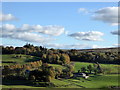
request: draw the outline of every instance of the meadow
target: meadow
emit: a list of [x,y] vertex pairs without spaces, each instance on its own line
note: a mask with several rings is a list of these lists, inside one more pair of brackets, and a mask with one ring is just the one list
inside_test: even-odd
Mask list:
[[[6,55],[0,55],[1,58],[2,56],[2,65],[14,65],[15,63],[18,64],[25,64],[29,62],[29,61],[33,62],[32,61],[40,60],[40,58],[38,57],[28,55],[14,54],[8,55],[10,54]],[[22,56],[20,57],[15,57],[17,56]]]
[[[59,80],[55,79],[50,82],[53,82],[57,87],[58,88],[106,88],[110,86],[118,86],[118,82],[120,79],[119,79],[120,77],[118,75],[114,74],[110,75],[102,75],[98,76],[100,75],[96,76],[98,75],[94,76],[90,76],[88,80],[87,78],[87,80],[81,77],[74,79],[67,79]],[[22,85],[18,85],[20,84],[16,85],[17,84],[10,85],[2,85],[3,88],[45,88],[43,87],[35,87],[27,85],[24,84],[27,84],[23,81],[22,80]],[[16,83],[16,81],[13,82]]]
[[[55,88],[103,88],[111,86],[118,86],[118,82],[120,78],[119,73],[118,75],[119,68],[120,70],[120,65],[110,64],[100,64],[102,68],[103,67],[107,69],[105,70],[110,69],[109,74],[101,75],[93,75],[92,73],[88,79],[85,79],[81,77],[72,78],[68,79],[55,79],[50,82],[54,83],[57,87]],[[3,61],[2,65],[11,65],[15,63],[6,63],[9,62],[13,62],[21,64],[29,63],[27,62],[32,61],[36,60],[36,61],[40,59],[39,57],[36,57],[28,55],[21,55],[21,57],[16,57],[18,58],[13,57],[16,55],[13,54],[11,55],[2,55],[2,63]],[[8,85],[2,85],[3,88],[44,88],[42,87],[35,87],[27,85],[26,84],[27,82],[22,81],[17,84],[15,83],[18,81],[12,81],[12,83],[13,84],[9,85],[10,81],[9,80]],[[74,63],[74,72],[76,72],[82,67],[87,67],[88,65],[92,65],[92,63],[82,62],[71,62]],[[64,66],[56,64],[48,64],[51,66],[55,67],[64,68]],[[18,84],[21,83],[22,83],[22,85]]]
[[[119,73],[120,67],[120,65],[114,64],[100,64],[101,67],[107,70],[106,72],[113,74]],[[74,62],[75,64],[75,70],[73,71],[77,72],[81,67],[85,67],[89,65],[93,65],[93,63],[83,62]]]
[[87,80],[81,77],[78,77],[74,79],[70,79],[58,80],[53,80],[52,82],[56,84],[57,85],[59,86],[57,87],[65,87],[70,88],[68,87],[77,88],[103,88],[111,86],[118,86],[118,82],[120,77],[117,76],[119,75],[114,74],[112,75],[102,75],[90,76],[88,80],[87,78]]

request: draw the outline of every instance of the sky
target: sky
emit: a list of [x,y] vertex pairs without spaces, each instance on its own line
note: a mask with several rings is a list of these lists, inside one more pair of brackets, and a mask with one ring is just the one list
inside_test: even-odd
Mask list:
[[1,30],[2,28],[2,36],[1,34],[2,41],[2,45],[22,46],[28,43],[35,45],[40,46],[40,45],[48,48],[67,49],[80,49],[95,48],[114,47],[118,46],[118,37],[120,34],[118,27],[119,23],[118,22],[118,3],[116,2],[64,2],[15,2],[3,2],[2,5],[2,10],[0,11],[0,15],[2,18],[0,20],[2,24],[0,27]]

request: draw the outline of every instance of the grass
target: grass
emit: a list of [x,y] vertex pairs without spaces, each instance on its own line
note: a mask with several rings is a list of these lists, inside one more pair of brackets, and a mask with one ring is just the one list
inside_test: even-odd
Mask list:
[[79,87],[72,83],[68,81],[67,82],[64,80],[60,80],[54,79],[56,80],[52,80],[52,84],[53,83],[59,88],[82,88],[80,87]]
[[[110,71],[110,73],[118,73],[120,69],[120,65],[110,64],[101,64],[99,65],[103,68],[109,69]],[[73,68],[75,68],[75,72],[78,72],[76,71],[80,70],[81,67],[87,67],[89,65],[94,65],[92,63],[82,62],[73,62],[75,63],[75,67]]]
[[[103,88],[111,86],[118,86],[118,82],[120,77],[119,75],[119,78],[117,74],[113,74],[111,75],[106,75],[96,76],[98,75],[94,76],[90,76],[87,80],[81,77],[77,77],[76,79],[65,79],[59,80],[55,79],[50,82],[54,83],[57,87],[55,88]],[[36,87],[24,85],[16,85],[12,84],[14,85],[2,85],[3,88],[45,88],[43,87]]]
[[114,74],[113,75],[109,75],[97,76],[92,77],[94,76],[89,77],[86,81],[84,78],[80,77],[79,77],[75,79],[64,79],[60,81],[61,80],[53,80],[52,82],[59,86],[60,87],[68,87],[66,88],[70,87],[83,88],[104,88],[110,86],[118,86],[118,75]]
[[[15,55],[19,55],[21,54],[12,54],[10,55],[0,55],[2,57],[2,61],[3,61],[2,65],[12,65],[15,63],[7,63],[10,62],[15,62],[20,64],[24,64],[30,62],[38,60],[40,60],[40,58],[38,57],[27,55],[22,55],[20,56],[22,57],[14,58]],[[49,65],[54,67],[57,68],[58,67],[62,69],[64,68],[64,66],[55,64],[49,64]]]
[[[31,88],[29,89],[34,88],[39,88],[37,87],[30,86],[22,85],[2,85],[2,88]],[[41,88],[45,88],[43,87],[38,87]]]
[[[119,73],[118,72],[120,68],[120,65],[110,64],[101,64],[100,63],[101,67],[110,69],[112,71],[109,73],[113,73],[113,74],[107,75],[100,75],[92,76],[92,75],[87,79],[89,80],[85,80],[85,79],[81,77],[77,77],[76,79],[70,78],[72,79],[63,79],[59,80],[55,79],[51,81],[57,86],[59,87],[57,88],[101,88],[109,86],[116,86],[118,85],[118,81],[120,78],[120,76],[118,79],[118,74],[114,74],[115,73]],[[24,64],[30,62],[30,61],[41,60],[37,57],[36,57],[28,55],[21,55],[21,58],[14,58],[15,55],[13,54],[10,55],[0,55],[0,57],[2,56],[2,61],[6,62],[11,61],[16,62],[20,64]],[[89,65],[93,65],[92,63],[82,62],[71,62],[75,64],[74,71],[77,72],[81,67],[85,67]],[[24,85],[16,85],[12,84],[14,85],[2,85],[3,88],[44,88],[42,87],[36,87]],[[56,67],[61,68],[63,68],[61,69],[65,68],[64,66],[55,64],[50,64],[49,65],[58,68]],[[13,64],[15,63],[3,63],[3,65],[8,65]]]
[[[120,78],[120,76],[117,76],[120,74],[111,74],[107,75],[100,75],[100,76],[98,75],[94,76],[90,76],[88,80],[83,79],[85,78],[79,77],[75,79],[69,79],[57,80],[53,80],[52,82],[59,87],[67,88],[71,87],[72,88],[76,87],[74,88],[102,88],[110,86],[118,86],[118,82]],[[102,68],[108,68],[112,71],[109,73],[118,73],[119,69],[120,69],[120,65],[108,64],[100,64]],[[71,62],[75,64],[74,71],[77,72],[81,67],[85,67],[89,65],[93,65],[92,63],[82,62]]]
[[[71,82],[71,83],[76,85],[77,87],[79,85],[86,88],[99,88],[113,85],[117,85],[118,83],[118,78],[116,76],[112,75],[113,76],[99,76],[91,77],[87,80],[86,80],[82,78],[77,78],[77,80],[75,79],[67,79],[63,81],[70,82]],[[108,79],[112,78],[111,79],[111,80]],[[89,81],[88,82],[88,80],[89,80]]]
[[65,69],[65,67],[61,65],[53,64],[49,64],[49,66],[54,66],[52,67],[58,68]]
[[[27,62],[31,61],[40,60],[38,59],[40,58],[28,55],[24,55],[16,54],[12,54],[10,55],[2,55],[2,63],[3,61],[2,65],[13,65],[15,63],[7,63],[9,62],[13,62],[21,64],[29,63]],[[20,56],[19,55],[22,57],[15,57],[16,55]]]

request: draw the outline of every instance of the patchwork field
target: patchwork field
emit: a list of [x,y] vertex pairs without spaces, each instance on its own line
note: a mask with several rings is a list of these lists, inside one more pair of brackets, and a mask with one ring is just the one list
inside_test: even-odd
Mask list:
[[[79,77],[68,79],[59,79],[61,80],[56,79],[52,80],[52,84],[53,83],[59,88],[102,88],[112,86],[118,86],[118,81],[120,80],[120,76],[117,75],[119,75],[118,72],[120,68],[120,65],[108,64],[100,64],[102,68],[103,67],[107,69],[105,70],[109,69],[109,73],[111,74],[103,75],[90,75],[90,76],[87,80],[81,77]],[[21,55],[21,57],[16,57],[18,58],[13,57],[16,55],[2,55],[2,59],[3,65],[9,65],[14,64],[13,62],[17,63],[22,64],[28,63],[30,61],[39,60],[40,58],[27,55]],[[28,82],[21,81],[22,85],[18,84],[16,86],[16,82],[18,81],[12,81],[12,83],[13,84],[9,85],[10,81],[7,81],[8,85],[2,85],[3,88],[43,88],[41,87],[35,87],[27,85],[25,84]],[[92,65],[92,63],[80,62],[71,62],[74,63],[75,67],[74,68],[74,72],[77,72],[81,67],[85,67],[89,65]],[[48,64],[51,66],[56,67],[63,68],[65,67],[60,65],[54,64]]]

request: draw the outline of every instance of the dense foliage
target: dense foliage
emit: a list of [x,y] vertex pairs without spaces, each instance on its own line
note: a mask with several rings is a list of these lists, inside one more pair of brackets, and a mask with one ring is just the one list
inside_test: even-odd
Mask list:
[[73,49],[69,50],[53,49],[54,48],[48,49],[47,48],[40,46],[34,46],[30,44],[27,44],[22,47],[15,47],[15,48],[11,46],[8,47],[7,45],[7,47],[1,46],[2,50],[2,54],[22,54],[35,56],[40,57],[43,62],[51,63],[60,64],[67,64],[71,61],[89,62],[93,62],[106,63],[116,64],[120,64],[120,59],[119,61],[120,56],[118,51],[116,48],[116,51],[112,52],[112,51],[103,50],[102,53],[100,50],[99,52],[91,51],[87,50],[89,51],[79,50]]
[[35,56],[40,57],[43,62],[45,63],[49,63],[62,64],[60,65],[65,64],[69,64],[70,63],[70,59],[68,54],[61,51],[62,50],[47,49],[41,46],[40,47],[38,46],[34,46],[30,44],[27,44],[22,47],[15,47],[15,48],[11,46],[10,47],[6,46],[8,47],[3,47],[2,45],[1,49],[2,47],[2,54],[22,54]]
[[35,81],[44,82],[50,82],[52,79],[65,78],[67,77],[68,78],[72,76],[73,75],[73,71],[74,67],[73,65],[69,64],[64,65],[64,67],[66,68],[62,69],[58,67],[56,68],[52,66],[50,66],[46,63],[42,63],[41,59],[40,61],[29,62],[28,64],[18,65],[20,64],[10,65],[4,65],[3,69],[2,70],[2,77],[3,79],[14,80],[29,80],[31,82],[37,82]]
[[119,60],[120,57],[118,51],[119,50],[117,50],[113,52],[108,51],[98,52],[91,52],[89,51],[85,52],[81,52],[77,50],[69,50],[69,52],[70,60],[73,61],[88,62],[92,62],[92,63],[96,62],[108,64],[120,64],[120,58]]

